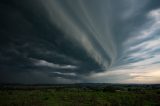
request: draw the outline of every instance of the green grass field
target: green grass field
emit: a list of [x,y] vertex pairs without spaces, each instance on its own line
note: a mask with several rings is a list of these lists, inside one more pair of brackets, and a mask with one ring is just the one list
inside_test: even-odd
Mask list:
[[60,89],[56,89],[52,88],[54,89],[45,89],[25,90],[0,90],[0,106],[160,106],[160,96],[159,91],[153,90],[145,90],[145,92],[141,93],[132,92],[126,91],[117,91],[113,92],[107,91],[97,90],[99,91],[93,90],[84,90],[76,88]]

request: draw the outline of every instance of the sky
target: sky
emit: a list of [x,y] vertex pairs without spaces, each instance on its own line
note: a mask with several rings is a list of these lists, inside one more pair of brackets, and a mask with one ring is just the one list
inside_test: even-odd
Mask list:
[[147,84],[160,83],[160,0],[0,0],[0,83],[11,83],[34,84],[77,83],[138,83],[142,84],[147,83]]

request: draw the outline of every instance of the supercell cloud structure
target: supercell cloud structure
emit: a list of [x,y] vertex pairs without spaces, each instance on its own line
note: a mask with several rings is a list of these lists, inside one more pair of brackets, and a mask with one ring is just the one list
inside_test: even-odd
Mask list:
[[0,3],[0,59],[0,83],[23,83],[27,84],[42,83],[52,84],[53,83],[84,83],[88,82],[111,83],[160,83],[160,0],[123,0],[119,1],[109,0],[32,0],[21,1],[17,0],[1,0]]

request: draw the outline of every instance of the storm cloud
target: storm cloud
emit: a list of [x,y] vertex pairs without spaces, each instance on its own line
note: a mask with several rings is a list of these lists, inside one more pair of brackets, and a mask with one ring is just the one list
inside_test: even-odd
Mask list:
[[123,0],[119,1],[107,0],[91,0],[93,1],[85,0],[28,0],[24,1],[14,0],[0,0],[0,15],[1,13],[0,22],[0,83],[73,83],[96,82],[127,83],[153,83],[159,83],[160,71],[160,6],[160,2],[157,0]]

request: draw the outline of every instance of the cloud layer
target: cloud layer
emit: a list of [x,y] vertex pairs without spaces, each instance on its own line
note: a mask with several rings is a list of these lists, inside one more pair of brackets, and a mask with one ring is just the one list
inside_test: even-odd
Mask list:
[[72,0],[68,1],[64,0],[30,0],[26,1],[8,0],[10,1],[1,0],[0,3],[1,10],[0,11],[1,16],[0,21],[1,22],[0,27],[0,83],[63,83],[96,82],[127,83],[153,83],[159,83],[160,71],[160,45],[160,5],[158,0],[151,1],[151,0],[140,1],[136,0],[120,0],[122,1],[103,0],[99,1],[95,0],[91,1],[81,0]]

